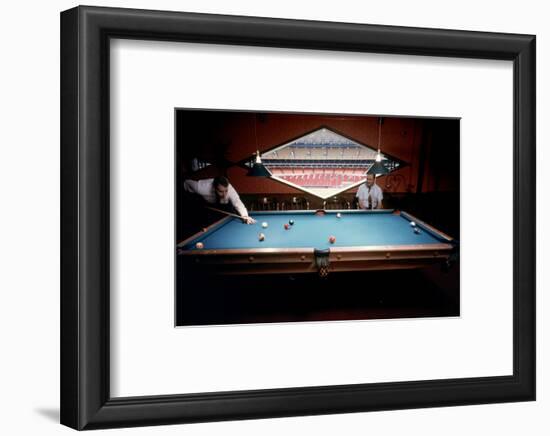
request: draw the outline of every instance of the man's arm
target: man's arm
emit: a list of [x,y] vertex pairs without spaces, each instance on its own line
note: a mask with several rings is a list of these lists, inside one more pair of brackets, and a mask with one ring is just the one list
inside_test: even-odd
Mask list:
[[361,185],[358,190],[356,196],[358,200],[358,205],[360,209],[365,209],[367,208],[365,196],[363,194],[363,190],[362,186],[364,185]]
[[377,202],[377,209],[383,209],[383,192],[381,188],[378,189]]
[[237,211],[239,215],[244,219],[242,220],[248,224],[252,224],[256,222],[254,219],[248,216],[248,212],[245,206],[242,202],[238,194],[234,188],[230,185],[228,189],[228,197],[230,202]]

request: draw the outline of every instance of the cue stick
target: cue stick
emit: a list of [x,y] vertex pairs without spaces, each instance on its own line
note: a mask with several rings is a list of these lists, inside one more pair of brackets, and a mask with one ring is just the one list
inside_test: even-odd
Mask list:
[[204,206],[208,209],[215,211],[219,213],[226,214],[226,215],[238,218],[242,220],[243,218],[242,216],[228,212],[222,210],[207,206]]

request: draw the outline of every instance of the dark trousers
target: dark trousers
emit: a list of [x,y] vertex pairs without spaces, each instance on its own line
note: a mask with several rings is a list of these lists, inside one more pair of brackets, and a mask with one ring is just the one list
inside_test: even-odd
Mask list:
[[226,216],[225,214],[211,210],[209,207],[225,211],[231,213],[238,213],[231,204],[207,203],[201,196],[185,192],[181,192],[178,196],[176,208],[176,231],[177,241],[179,242],[209,226]]

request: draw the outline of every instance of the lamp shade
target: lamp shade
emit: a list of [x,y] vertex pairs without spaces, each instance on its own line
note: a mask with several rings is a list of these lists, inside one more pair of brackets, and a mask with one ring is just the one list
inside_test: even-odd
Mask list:
[[256,153],[254,162],[247,174],[248,176],[257,177],[271,177],[271,173],[262,163],[259,150]]
[[257,163],[257,162],[253,164],[253,165],[249,170],[247,174],[248,176],[257,177],[271,177],[271,173],[270,172],[262,163]]
[[371,166],[367,172],[367,174],[382,175],[389,173],[389,171],[384,165],[381,161],[375,161],[373,165]]

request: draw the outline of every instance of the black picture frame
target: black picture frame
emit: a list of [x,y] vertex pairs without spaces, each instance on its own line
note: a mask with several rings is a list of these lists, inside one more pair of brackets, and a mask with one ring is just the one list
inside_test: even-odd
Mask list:
[[[61,13],[61,423],[76,429],[86,429],[351,412],[535,400],[535,35],[524,35],[247,17],[93,7],[78,7]],[[109,42],[111,38],[175,41],[255,46],[508,60],[513,61],[514,164],[513,179],[513,375],[503,376],[328,386],[120,398],[110,397],[109,333]]]

